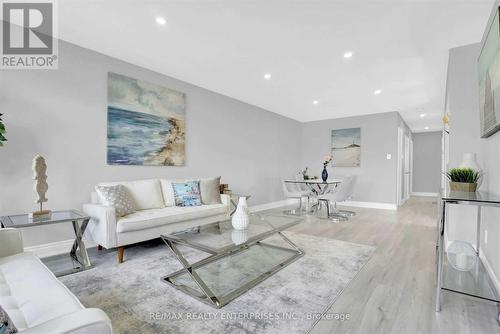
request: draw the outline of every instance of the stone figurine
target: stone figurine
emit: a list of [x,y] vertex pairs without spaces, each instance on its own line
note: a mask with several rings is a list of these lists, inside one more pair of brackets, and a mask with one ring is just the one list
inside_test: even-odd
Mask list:
[[43,203],[48,201],[46,194],[48,188],[46,170],[47,172],[47,166],[45,160],[42,156],[38,155],[33,159],[33,164],[32,164],[34,184],[34,189],[37,195],[35,202],[40,205],[40,214],[46,214],[51,211],[43,211]]

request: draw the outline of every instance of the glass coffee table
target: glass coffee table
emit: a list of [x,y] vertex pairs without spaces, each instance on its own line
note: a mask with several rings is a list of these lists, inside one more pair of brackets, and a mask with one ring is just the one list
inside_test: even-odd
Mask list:
[[[220,308],[288,265],[305,254],[281,232],[303,221],[300,218],[276,215],[269,215],[261,216],[253,214],[250,217],[250,224],[247,230],[243,231],[233,230],[230,220],[210,224],[171,234],[165,234],[160,237],[172,251],[182,265],[182,269],[161,278],[164,282],[213,307]],[[209,254],[209,256],[191,264],[178,247],[183,246]]]

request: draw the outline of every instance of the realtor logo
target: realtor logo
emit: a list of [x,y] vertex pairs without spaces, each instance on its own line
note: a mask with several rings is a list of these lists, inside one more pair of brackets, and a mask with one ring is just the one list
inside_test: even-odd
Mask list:
[[2,36],[1,47],[2,45],[0,69],[53,69],[57,68],[57,44],[55,12],[55,1],[47,0],[29,0],[31,2],[4,0],[1,7],[2,11]]

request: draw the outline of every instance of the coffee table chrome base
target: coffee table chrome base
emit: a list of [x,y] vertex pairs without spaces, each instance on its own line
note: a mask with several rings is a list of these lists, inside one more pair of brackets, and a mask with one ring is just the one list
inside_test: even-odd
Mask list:
[[[242,244],[240,248],[226,253],[218,254],[214,254],[200,261],[190,264],[180,251],[174,241],[162,238],[165,243],[172,251],[184,268],[161,278],[162,281],[200,301],[216,308],[221,308],[239,296],[243,294],[263,281],[304,255],[304,252],[296,246],[293,242],[280,232],[276,233],[292,248],[287,248],[268,244],[261,241],[257,241],[247,244]],[[236,254],[247,250],[252,247],[268,247],[288,251],[292,255],[286,260],[276,264],[271,270],[269,270],[247,283],[225,295],[219,296],[214,293],[197,273],[196,270],[222,258]],[[174,278],[187,273],[201,291],[197,291],[185,285],[179,285],[174,282]]]

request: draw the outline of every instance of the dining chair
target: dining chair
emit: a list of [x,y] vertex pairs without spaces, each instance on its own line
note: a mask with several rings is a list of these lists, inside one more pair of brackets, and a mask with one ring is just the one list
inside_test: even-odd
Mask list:
[[341,210],[337,209],[337,202],[342,202],[347,200],[351,198],[353,192],[356,179],[356,176],[350,176],[343,178],[341,183],[337,187],[331,191],[325,194],[318,196],[318,200],[326,204],[327,212],[327,217],[332,219],[334,222],[347,221],[349,217],[354,216],[356,213],[352,211],[345,210]]
[[286,198],[297,199],[299,200],[299,207],[295,209],[291,210],[287,210],[283,213],[290,214],[301,214],[302,212],[302,201],[304,197],[307,201],[309,201],[310,191],[301,190],[301,189],[302,188],[298,187],[298,184],[290,182],[285,182],[285,180],[282,180],[282,183],[284,194]]

